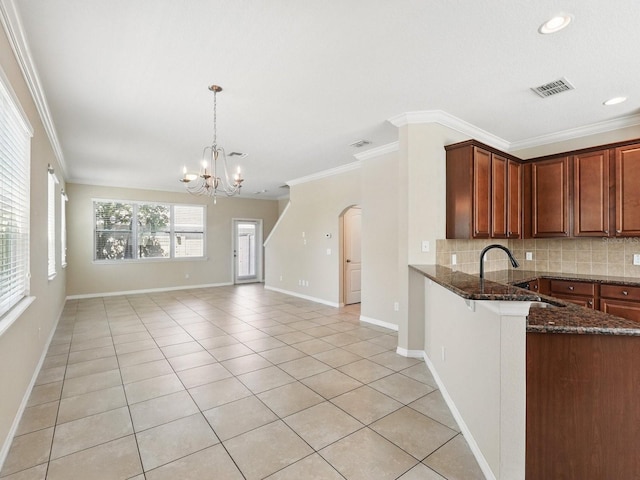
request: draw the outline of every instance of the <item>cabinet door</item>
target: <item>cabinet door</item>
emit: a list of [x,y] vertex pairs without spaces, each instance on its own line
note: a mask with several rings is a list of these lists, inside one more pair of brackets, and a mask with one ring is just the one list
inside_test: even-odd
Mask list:
[[606,313],[618,316],[623,318],[640,322],[640,302],[629,302],[617,300],[601,298],[600,302],[602,311]]
[[493,154],[491,161],[491,238],[508,238],[508,208],[509,200],[508,161],[506,158]]
[[522,165],[510,159],[507,164],[508,173],[507,177],[508,181],[507,198],[508,198],[507,207],[507,232],[508,238],[521,238],[522,234],[522,216],[523,212],[522,205]]
[[568,208],[569,192],[569,157],[560,157],[552,159],[536,162],[532,165],[532,237],[569,237],[569,212]]
[[573,179],[574,191],[574,206],[573,213],[574,223],[573,236],[596,236],[605,237],[609,235],[609,164],[609,150],[602,150],[595,152],[576,155],[573,158],[574,175]]
[[616,229],[615,236],[640,236],[640,144],[623,147],[615,148],[616,176],[615,193],[616,215],[615,227]]
[[491,197],[491,153],[478,147],[474,147],[473,172],[473,238],[490,238]]

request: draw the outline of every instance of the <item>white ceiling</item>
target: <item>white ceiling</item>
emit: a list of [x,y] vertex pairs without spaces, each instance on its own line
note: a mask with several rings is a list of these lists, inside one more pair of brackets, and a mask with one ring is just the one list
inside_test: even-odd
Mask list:
[[[440,110],[491,133],[510,144],[522,144],[541,136],[618,119],[637,124],[640,104],[640,1],[628,0],[362,0],[1,0],[5,8],[15,8],[18,15],[10,27],[23,32],[28,56],[33,64],[58,138],[68,181],[167,190],[181,189],[178,179],[185,163],[195,169],[203,147],[212,140],[213,96],[206,87],[215,82],[225,89],[218,97],[218,141],[227,150],[249,153],[242,163],[245,179],[243,195],[266,189],[264,196],[273,198],[287,193],[279,187],[290,180],[353,162],[354,154],[363,152],[348,145],[357,140],[368,139],[373,149],[397,140],[397,129],[386,120],[406,112]],[[544,100],[529,88],[566,76],[577,89]],[[536,31],[543,22],[561,11],[575,16],[569,28],[553,35],[542,36]],[[605,108],[601,102],[616,95],[629,96],[627,103]]]

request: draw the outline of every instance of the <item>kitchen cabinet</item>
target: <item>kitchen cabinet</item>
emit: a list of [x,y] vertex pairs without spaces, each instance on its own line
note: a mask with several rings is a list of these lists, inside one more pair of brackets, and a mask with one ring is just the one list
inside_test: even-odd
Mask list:
[[520,238],[521,234],[522,186],[522,169],[520,163],[509,156],[476,141],[471,140],[445,147],[446,153],[446,239]]
[[615,148],[615,236],[640,236],[640,144],[635,144]]
[[627,286],[623,285],[605,284],[600,285],[600,307],[603,312],[639,322],[640,322],[640,287]]
[[563,156],[535,162],[531,165],[531,208],[532,236],[536,238],[555,237],[566,237],[570,236],[569,223],[569,187],[570,173],[568,156]]
[[610,167],[609,150],[605,149],[588,153],[576,154],[572,157],[573,163],[573,236],[579,237],[588,236],[609,237],[610,227]]
[[640,471],[640,456],[637,451],[640,434],[640,369],[636,367],[640,361],[639,338],[635,336],[615,335],[526,333],[526,479],[600,480],[607,479],[635,479]]
[[493,153],[491,160],[492,173],[491,180],[491,238],[521,238],[522,208],[522,165],[503,156]]
[[564,280],[552,280],[550,282],[550,295],[556,298],[560,299],[588,308],[595,309],[598,307],[597,302],[597,290],[595,284],[590,282],[580,282]]

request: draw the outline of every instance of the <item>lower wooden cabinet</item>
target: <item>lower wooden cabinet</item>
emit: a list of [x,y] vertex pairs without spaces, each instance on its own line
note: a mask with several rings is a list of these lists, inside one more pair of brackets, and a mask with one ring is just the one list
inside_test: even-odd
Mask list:
[[528,289],[544,295],[548,295],[586,308],[597,309],[609,314],[635,321],[640,322],[640,286],[632,286],[616,284],[602,284],[594,282],[539,278],[528,282]]
[[637,451],[640,434],[640,370],[637,366],[640,362],[640,338],[632,336],[526,333],[526,480],[609,480],[636,479],[640,470],[640,456]]

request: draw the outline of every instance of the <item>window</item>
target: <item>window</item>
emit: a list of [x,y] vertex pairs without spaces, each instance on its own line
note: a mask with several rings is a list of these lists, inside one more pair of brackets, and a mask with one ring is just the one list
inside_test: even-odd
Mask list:
[[4,74],[0,69],[0,316],[4,315],[29,293],[29,198],[30,176],[30,140],[32,130],[5,79]]
[[53,279],[56,274],[56,257],[55,253],[56,240],[55,235],[56,217],[55,212],[56,194],[55,192],[58,181],[53,168],[49,164],[48,169],[48,231],[48,278]]
[[67,247],[66,214],[66,202],[69,200],[64,190],[61,190],[61,200],[60,215],[61,237],[61,266],[64,267],[67,265],[66,255]]
[[205,206],[132,202],[112,200],[94,200],[95,236],[94,261],[165,259],[194,258],[203,257],[205,241],[204,230]]

